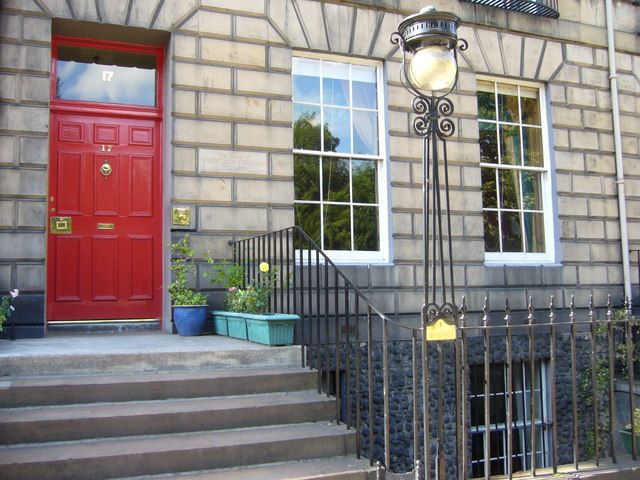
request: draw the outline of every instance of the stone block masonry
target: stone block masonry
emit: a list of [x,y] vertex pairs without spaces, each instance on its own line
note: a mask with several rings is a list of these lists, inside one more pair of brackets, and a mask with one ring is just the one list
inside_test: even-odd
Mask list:
[[[293,222],[292,88],[291,57],[299,52],[313,52],[328,59],[361,58],[380,60],[384,71],[384,93],[387,122],[385,167],[389,181],[381,193],[389,199],[388,225],[393,269],[415,272],[396,286],[381,283],[388,265],[368,265],[369,287],[396,314],[412,314],[420,304],[422,243],[421,232],[421,141],[412,131],[411,97],[401,85],[399,75],[400,55],[388,39],[398,22],[416,6],[410,2],[400,2],[401,12],[357,1],[346,4],[285,0],[235,2],[227,0],[149,0],[133,2],[130,9],[116,8],[110,1],[10,0],[0,5],[0,235],[14,239],[29,237],[24,247],[0,251],[0,267],[7,282],[41,297],[45,291],[22,272],[44,267],[48,149],[48,86],[51,57],[50,40],[53,19],[92,22],[99,31],[101,24],[169,32],[165,83],[167,147],[164,162],[168,204],[190,205],[196,220],[194,236],[216,248],[214,256],[229,256],[223,241],[286,226]],[[517,296],[522,305],[525,294],[509,281],[521,273],[540,282],[527,285],[527,295],[560,290],[563,299],[607,287],[617,300],[622,290],[617,273],[621,257],[614,252],[619,236],[608,68],[602,1],[559,1],[560,19],[550,20],[447,0],[435,0],[434,7],[461,15],[460,34],[469,41],[469,49],[460,55],[460,80],[454,95],[456,134],[447,142],[452,186],[454,260],[460,272],[456,274],[457,292],[482,303],[484,296],[498,300],[507,292]],[[477,117],[476,84],[479,77],[515,79],[542,86],[548,106],[548,135],[556,257],[554,265],[485,266]],[[616,18],[623,153],[627,175],[628,219],[632,245],[640,244],[640,199],[639,138],[640,93],[635,18],[638,7],[626,2],[616,2]],[[494,276],[493,269],[501,267],[503,274]]]
[[43,332],[43,309],[46,208],[48,151],[47,147],[51,22],[43,13],[28,7],[25,2],[19,2],[9,11],[0,8],[0,200],[0,288],[0,292],[17,287],[22,291],[13,320],[18,324],[17,330],[31,336],[41,336]]

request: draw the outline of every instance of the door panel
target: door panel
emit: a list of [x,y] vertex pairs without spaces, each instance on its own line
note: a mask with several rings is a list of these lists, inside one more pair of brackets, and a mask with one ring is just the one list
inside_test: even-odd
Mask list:
[[152,157],[146,156],[132,155],[130,159],[130,187],[131,195],[129,196],[130,204],[130,215],[138,217],[143,216],[147,217],[152,215],[153,201],[153,186],[150,181],[153,177],[153,166]]
[[118,262],[113,260],[119,258],[118,243],[118,236],[99,236],[97,235],[92,237],[92,266],[94,267],[93,284],[93,301],[117,301],[119,288]]
[[[96,154],[92,170],[93,174],[94,196],[93,194],[94,215],[99,216],[118,216],[118,203],[120,186],[119,177],[121,169],[120,159],[116,155],[108,154]],[[111,167],[112,171],[106,179],[99,169],[106,163]]]
[[51,113],[51,131],[59,133],[51,138],[51,158],[55,158],[50,173],[50,217],[69,217],[73,230],[68,234],[48,233],[47,320],[66,320],[160,318],[162,293],[161,264],[161,199],[160,120],[58,113]]
[[129,238],[130,256],[131,261],[130,266],[130,293],[131,291],[130,300],[138,300],[151,299],[153,296],[153,257],[154,241],[152,237],[148,236],[133,236]]
[[76,236],[56,236],[53,240],[54,248],[52,253],[55,257],[55,274],[56,284],[54,289],[48,291],[55,291],[55,298],[57,302],[71,302],[80,301],[81,297],[80,288],[80,263],[81,251],[80,247],[81,241],[80,237]]
[[59,172],[56,191],[66,192],[66,194],[57,200],[57,215],[77,215],[81,214],[82,208],[82,164],[82,154],[70,152],[57,152],[58,161],[57,166]]

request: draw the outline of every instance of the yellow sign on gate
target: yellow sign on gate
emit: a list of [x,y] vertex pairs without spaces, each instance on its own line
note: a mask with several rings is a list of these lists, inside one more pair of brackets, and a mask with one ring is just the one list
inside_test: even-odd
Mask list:
[[455,325],[446,321],[444,318],[438,318],[426,326],[426,341],[442,341],[455,340],[457,334]]

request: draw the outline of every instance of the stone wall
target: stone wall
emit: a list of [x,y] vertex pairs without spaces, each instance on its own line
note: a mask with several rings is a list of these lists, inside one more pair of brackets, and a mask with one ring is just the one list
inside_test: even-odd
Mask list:
[[[122,2],[46,0],[10,0],[2,3],[0,48],[0,289],[20,288],[37,311],[34,322],[41,324],[45,273],[45,232],[48,154],[48,84],[52,19],[66,19],[171,32],[167,124],[170,143],[164,163],[170,192],[166,192],[167,212],[169,204],[190,206],[195,216],[194,246],[200,250],[212,249],[217,258],[230,258],[229,239],[287,227],[294,223],[291,106],[291,56],[298,50],[382,60],[386,76],[391,252],[392,264],[348,267],[349,274],[366,289],[379,310],[395,314],[413,314],[421,307],[421,141],[411,133],[410,97],[398,81],[400,54],[388,38],[404,15],[419,10],[418,1],[403,1],[384,9],[309,0],[249,0],[241,3],[227,0],[143,0]],[[455,283],[467,297],[469,308],[479,310],[486,295],[492,308],[501,308],[507,295],[514,309],[522,309],[530,295],[537,304],[545,304],[553,293],[559,306],[566,306],[572,293],[582,302],[592,290],[599,305],[610,290],[617,302],[623,289],[603,0],[560,0],[558,21],[464,3],[440,0],[433,5],[461,15],[463,22],[459,34],[469,40],[470,47],[461,57],[460,83],[453,95],[457,132],[448,145],[451,168]],[[548,100],[552,175],[556,197],[556,264],[547,266],[485,266],[484,255],[476,95],[477,74],[535,81],[545,86]],[[636,32],[639,7],[628,1],[615,1],[622,136],[631,242],[640,246],[639,93],[640,62]],[[211,288],[205,279],[198,286]]]
[[17,287],[24,292],[14,303],[29,335],[36,335],[42,331],[43,305],[42,293],[45,286],[45,224],[47,204],[48,118],[51,22],[33,2],[3,2],[0,17],[0,292]]
[[[388,343],[389,366],[389,412],[391,456],[391,470],[395,472],[409,472],[414,464],[412,344],[408,341],[392,341]],[[384,463],[383,351],[381,342],[375,342],[372,348],[373,398],[369,398],[368,389],[369,366],[367,362],[367,345],[362,343],[360,350],[361,369],[358,374],[355,364],[355,344],[351,344],[349,364],[350,377],[348,393],[351,397],[351,425],[355,427],[356,409],[356,380],[360,381],[361,443],[364,456]],[[429,347],[429,447],[433,475],[437,446],[438,418],[438,400],[443,397],[444,446],[446,454],[447,477],[453,480],[460,478],[457,473],[456,432],[455,425],[456,385],[455,361],[453,343],[443,346],[443,389],[438,388],[438,351],[434,345]],[[571,339],[569,333],[558,333],[556,339],[556,368],[557,452],[559,465],[573,463],[573,409]],[[576,366],[579,460],[584,461],[593,458],[593,424],[592,389],[583,386],[590,384],[591,341],[588,334],[580,333],[576,339]],[[549,334],[537,333],[535,344],[535,358],[545,364],[546,409],[544,423],[551,425],[551,406],[549,397],[551,376],[549,368],[550,344]],[[422,342],[417,341],[417,378],[419,458],[423,462],[422,358]],[[600,456],[609,456],[608,437],[608,395],[600,390],[599,414],[600,418]],[[505,336],[491,336],[489,346],[491,368],[501,368],[507,358]],[[467,339],[466,365],[484,365],[484,347],[482,338],[476,337]],[[526,335],[514,333],[511,346],[512,362],[529,361],[529,339]],[[600,335],[597,341],[598,359],[604,361],[607,357],[606,336]],[[467,457],[471,462],[471,405],[467,396],[468,432]],[[345,376],[346,368],[345,348],[343,343],[339,351],[341,375]],[[332,373],[335,366],[335,348],[329,347],[329,362]],[[315,351],[311,345],[307,357],[310,365],[315,366]],[[320,358],[323,368],[326,363],[325,350],[321,347]],[[374,450],[369,450],[371,431],[374,435]],[[368,410],[373,401],[373,416],[371,421]],[[467,380],[467,395],[470,390],[470,376]],[[551,451],[549,442],[546,446],[549,456]],[[347,421],[347,414],[343,412],[343,421]],[[551,442],[551,428],[547,436]]]

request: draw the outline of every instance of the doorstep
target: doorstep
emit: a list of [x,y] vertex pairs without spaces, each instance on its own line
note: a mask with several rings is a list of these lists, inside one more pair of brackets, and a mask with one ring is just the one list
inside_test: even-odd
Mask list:
[[195,337],[183,337],[155,331],[125,333],[49,333],[46,337],[37,339],[0,340],[0,376],[67,375],[85,375],[98,374],[107,371],[114,373],[120,372],[124,373],[258,367],[299,365],[301,355],[299,346],[269,347],[227,337],[214,335],[206,335]]

